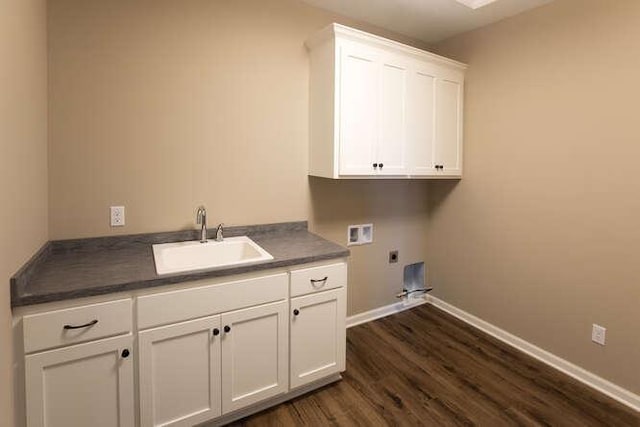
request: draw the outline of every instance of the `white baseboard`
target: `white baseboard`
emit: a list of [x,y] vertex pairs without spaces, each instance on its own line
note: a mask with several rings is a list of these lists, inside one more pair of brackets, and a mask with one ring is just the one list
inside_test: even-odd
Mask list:
[[477,328],[507,344],[572,377],[590,387],[606,395],[635,410],[640,412],[640,396],[586,370],[512,334],[467,312],[430,295],[429,302],[440,309]]
[[421,305],[427,302],[427,299],[423,297],[412,298],[365,312],[354,315],[347,318],[347,328],[355,326],[375,320],[384,317]]

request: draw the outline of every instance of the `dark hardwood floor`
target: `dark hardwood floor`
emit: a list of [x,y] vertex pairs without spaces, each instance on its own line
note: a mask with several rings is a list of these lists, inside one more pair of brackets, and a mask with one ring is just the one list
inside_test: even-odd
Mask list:
[[494,426],[640,426],[640,414],[596,392],[565,375],[475,329],[430,305],[424,305],[396,315],[349,329],[347,335],[347,367],[343,380],[235,423],[239,426],[312,426],[336,425],[341,426],[382,426],[386,425],[429,426],[467,425]]

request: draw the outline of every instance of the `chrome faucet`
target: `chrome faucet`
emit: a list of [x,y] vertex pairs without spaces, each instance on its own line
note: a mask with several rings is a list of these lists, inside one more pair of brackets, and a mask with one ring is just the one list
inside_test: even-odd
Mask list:
[[224,224],[220,223],[217,228],[216,232],[215,241],[217,242],[221,242],[224,240],[223,233],[223,225]]
[[197,219],[196,217],[197,224],[201,224],[200,243],[206,243],[207,241],[207,236],[206,213],[206,208],[203,206],[199,206],[197,209]]

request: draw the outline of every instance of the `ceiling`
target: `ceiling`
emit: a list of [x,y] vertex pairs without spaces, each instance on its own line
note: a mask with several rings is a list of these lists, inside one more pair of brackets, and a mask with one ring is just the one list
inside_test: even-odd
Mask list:
[[464,32],[487,25],[548,3],[554,0],[496,0],[485,5],[474,9],[462,3],[478,6],[488,2],[481,0],[301,0],[306,3],[361,21],[365,22],[429,43],[433,43]]

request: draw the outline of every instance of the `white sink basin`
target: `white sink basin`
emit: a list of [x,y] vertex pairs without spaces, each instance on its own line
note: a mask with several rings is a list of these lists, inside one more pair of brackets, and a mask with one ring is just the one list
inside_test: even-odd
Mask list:
[[211,269],[249,264],[274,259],[270,254],[246,236],[225,238],[222,242],[210,240],[205,243],[194,241],[179,242],[153,245],[153,251],[157,273],[161,275],[189,271]]

